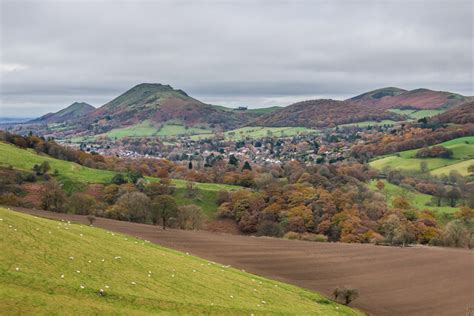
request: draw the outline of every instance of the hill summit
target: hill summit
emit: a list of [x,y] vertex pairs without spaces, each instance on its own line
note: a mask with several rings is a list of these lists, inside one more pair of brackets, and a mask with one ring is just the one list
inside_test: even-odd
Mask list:
[[361,104],[386,109],[395,108],[406,109],[446,109],[463,103],[469,100],[466,97],[455,93],[442,91],[437,91],[421,88],[408,91],[403,89],[392,87],[388,87],[367,92],[347,100],[345,100],[354,103]]
[[158,83],[143,83],[135,86],[98,109],[88,116],[96,124],[101,125],[101,130],[132,125],[147,120],[153,123],[160,124],[169,121],[178,121],[182,124],[189,127],[197,125],[206,125],[211,127],[218,126],[225,128],[236,128],[246,123],[250,120],[250,116],[242,113],[237,113],[224,108],[204,103],[196,99],[191,97],[185,92],[179,89],[175,89],[171,86]]
[[28,122],[29,123],[46,123],[44,124],[53,123],[60,123],[75,120],[80,118],[94,111],[96,109],[91,105],[84,102],[74,102],[74,103],[63,109],[57,112],[53,113],[49,113],[42,116],[38,118]]
[[369,107],[363,104],[358,104],[345,101],[341,101],[328,99],[319,99],[317,100],[311,100],[295,103],[283,108],[263,116],[259,118],[255,121],[255,125],[262,126],[282,127],[285,126],[301,126],[311,128],[317,128],[332,127],[338,125],[373,120],[377,121],[386,120],[401,120],[402,118],[398,115],[382,109]]

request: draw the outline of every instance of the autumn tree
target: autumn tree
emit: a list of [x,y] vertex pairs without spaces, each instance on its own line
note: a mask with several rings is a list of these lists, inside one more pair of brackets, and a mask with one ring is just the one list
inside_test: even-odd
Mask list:
[[94,213],[96,204],[96,200],[90,195],[80,192],[76,192],[71,195],[68,201],[68,209],[70,213],[81,215],[86,215]]
[[345,305],[348,305],[353,301],[359,296],[359,294],[358,290],[353,288],[343,287],[339,288],[338,286],[333,292],[334,299],[337,301],[339,298],[343,299]]
[[63,212],[66,204],[67,198],[63,190],[59,184],[55,181],[50,181],[42,185],[40,192],[41,192],[41,207],[46,210],[56,212]]
[[381,229],[385,238],[386,242],[392,244],[395,237],[396,232],[399,228],[401,224],[400,220],[398,216],[394,214],[391,214],[382,220],[381,225]]
[[454,187],[449,191],[448,191],[446,195],[450,202],[450,206],[453,207],[455,207],[458,199],[462,196],[461,195],[458,189]]
[[152,220],[155,225],[161,220],[162,226],[165,230],[170,219],[176,216],[177,211],[178,207],[175,200],[172,196],[168,195],[161,195],[154,198],[152,204]]
[[175,186],[171,184],[171,180],[167,178],[162,178],[164,179],[161,179],[157,182],[152,182],[148,184],[144,187],[144,193],[152,199],[160,195],[169,195],[173,194],[175,190]]
[[195,229],[199,230],[201,228],[204,218],[203,212],[201,207],[194,205],[187,205],[178,207],[177,212],[176,218],[178,226],[182,229],[190,229],[194,230]]
[[111,181],[111,183],[118,185],[120,185],[126,183],[127,183],[127,181],[124,176],[123,174],[119,173],[115,175],[114,175]]
[[402,196],[397,196],[393,199],[392,203],[393,207],[401,209],[406,209],[410,208],[410,204],[407,198],[406,198]]
[[231,198],[230,195],[229,191],[225,190],[219,190],[217,194],[217,204],[220,205],[225,202],[229,202]]
[[384,182],[379,180],[378,182],[377,180],[376,186],[379,191],[383,191],[385,187],[385,186]]
[[392,241],[392,244],[400,245],[403,247],[407,246],[406,245],[415,241],[415,236],[412,228],[410,224],[410,223],[405,222],[401,222],[399,226],[395,229],[394,234]]
[[447,224],[443,233],[444,242],[446,246],[461,247],[465,247],[469,245],[470,234],[465,224],[459,219],[457,219],[452,221]]
[[136,192],[128,192],[120,196],[117,201],[115,207],[116,207],[115,211],[120,212],[120,214],[125,215],[128,220],[136,222],[144,222],[148,219],[150,208],[150,199],[143,193],[134,191]]
[[196,183],[189,181],[187,181],[186,184],[185,194],[187,198],[193,198],[197,197],[199,193],[199,189],[197,188]]
[[426,173],[429,172],[428,163],[425,161],[421,161],[420,164],[420,170],[422,173]]

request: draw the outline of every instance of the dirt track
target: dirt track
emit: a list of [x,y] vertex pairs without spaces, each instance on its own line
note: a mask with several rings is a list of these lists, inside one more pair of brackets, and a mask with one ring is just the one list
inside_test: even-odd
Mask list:
[[[335,287],[341,285],[348,285],[359,289],[360,297],[354,302],[355,306],[373,315],[469,315],[468,308],[474,308],[474,252],[466,250],[422,247],[400,248],[368,245],[317,243],[268,238],[262,238],[190,231],[170,230],[165,231],[153,226],[97,218],[94,226],[143,238],[161,245],[183,251],[224,264],[229,264],[233,266],[259,275],[293,284],[324,293],[329,296]],[[28,213],[44,217],[87,223],[85,216],[70,215],[28,210]]]

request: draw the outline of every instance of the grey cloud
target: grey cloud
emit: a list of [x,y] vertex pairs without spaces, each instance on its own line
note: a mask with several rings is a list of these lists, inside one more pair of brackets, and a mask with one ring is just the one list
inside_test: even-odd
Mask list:
[[[79,99],[99,106],[139,82],[156,82],[167,83],[205,101],[231,105],[244,103],[253,106],[283,105],[310,97],[326,97],[341,98],[383,86],[399,86],[407,89],[422,87],[473,95],[473,2],[469,0],[441,1],[372,1],[366,0],[344,1],[198,1],[25,1],[1,0],[1,95],[0,116],[28,111],[37,115],[58,109]],[[15,71],[11,65],[21,65]]]

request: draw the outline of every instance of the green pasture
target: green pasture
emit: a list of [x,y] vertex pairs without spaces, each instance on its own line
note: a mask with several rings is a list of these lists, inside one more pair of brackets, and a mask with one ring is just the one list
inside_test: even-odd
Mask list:
[[[358,311],[336,303],[317,293],[254,275],[226,266],[156,245],[140,239],[88,226],[39,218],[0,208],[0,304],[3,315],[149,315],[153,314],[174,315],[363,315]],[[103,295],[98,294],[102,288]]]
[[420,162],[426,162],[427,166],[431,173],[436,175],[447,174],[452,170],[456,170],[463,175],[467,175],[468,173],[467,169],[474,158],[474,136],[468,136],[455,139],[439,144],[437,144],[453,150],[453,158],[416,158],[416,154],[419,149],[410,150],[401,152],[376,159],[370,162],[370,165],[374,168],[381,170],[386,167],[390,167],[395,169],[414,170],[420,170]]

